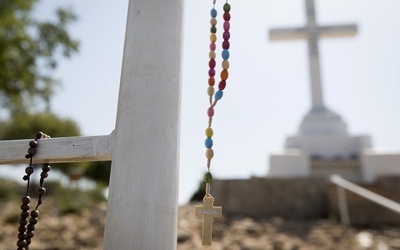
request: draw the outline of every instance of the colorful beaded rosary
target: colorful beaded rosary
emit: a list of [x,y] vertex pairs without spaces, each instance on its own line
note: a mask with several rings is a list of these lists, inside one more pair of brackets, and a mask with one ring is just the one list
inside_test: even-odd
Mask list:
[[[27,181],[27,185],[25,193],[25,196],[22,197],[21,213],[21,217],[19,221],[18,233],[17,250],[29,250],[29,245],[31,244],[31,240],[34,236],[35,225],[38,223],[38,219],[39,213],[38,208],[42,203],[42,198],[46,191],[44,187],[44,179],[48,177],[48,173],[51,169],[50,164],[44,164],[42,168],[38,191],[38,202],[34,210],[29,212],[30,207],[29,204],[31,200],[30,195],[29,197],[30,183],[31,179],[30,178],[34,171],[32,158],[34,154],[36,154],[39,139],[49,138],[51,137],[41,132],[36,133],[36,139],[29,142],[28,154],[24,157],[30,159],[29,166],[25,170],[26,175],[24,175],[23,180]],[[30,214],[29,225],[28,222],[28,218]]]
[[226,86],[226,82],[228,78],[229,61],[228,60],[230,56],[229,50],[230,46],[230,21],[231,16],[230,13],[231,7],[227,0],[223,7],[224,12],[223,17],[224,21],[223,25],[224,33],[223,31],[222,54],[222,70],[220,74],[221,79],[218,85],[218,89],[215,93],[214,87],[215,81],[216,52],[215,54],[217,37],[216,35],[217,31],[216,25],[217,23],[217,11],[215,7],[216,0],[213,0],[213,7],[210,12],[211,16],[210,24],[211,24],[210,32],[211,32],[210,38],[211,44],[210,42],[208,81],[208,86],[207,93],[209,97],[210,106],[207,111],[208,118],[208,126],[205,131],[206,138],[205,142],[207,165],[207,171],[204,177],[204,180],[206,184],[206,193],[203,199],[205,205],[201,206],[195,206],[195,216],[203,216],[202,239],[202,244],[205,246],[210,246],[212,241],[212,229],[213,217],[222,217],[222,207],[218,206],[213,206],[214,198],[211,194],[211,189],[212,175],[210,171],[211,161],[214,156],[214,152],[212,148],[213,144],[212,135],[213,137],[213,130],[211,127],[214,114],[214,108],[219,100],[223,97],[223,91]]

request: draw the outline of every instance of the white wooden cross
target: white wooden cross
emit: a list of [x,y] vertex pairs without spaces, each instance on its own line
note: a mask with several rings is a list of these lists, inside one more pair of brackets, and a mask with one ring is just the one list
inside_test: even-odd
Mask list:
[[[104,242],[104,249],[109,250],[132,249],[144,250],[165,249],[169,250],[176,249],[177,235],[179,131],[180,117],[180,95],[183,0],[130,0],[129,5],[116,125],[115,131],[111,135],[87,137],[53,138],[41,141],[37,153],[34,157],[35,163],[44,163],[94,161],[112,160],[109,195]],[[30,140],[0,141],[0,164],[29,163],[24,157]]]
[[281,40],[306,39],[308,43],[309,66],[311,86],[312,106],[312,111],[321,111],[325,110],[323,99],[319,58],[318,39],[328,37],[343,37],[354,36],[357,32],[357,26],[353,24],[347,25],[325,26],[318,26],[316,20],[314,0],[305,0],[306,4],[306,19],[307,19],[305,27],[297,28],[289,28],[271,29],[269,35],[271,41]]

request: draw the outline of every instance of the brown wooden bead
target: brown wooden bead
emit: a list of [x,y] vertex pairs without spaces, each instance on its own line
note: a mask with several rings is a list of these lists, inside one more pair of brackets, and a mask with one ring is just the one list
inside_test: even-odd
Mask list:
[[22,209],[20,210],[25,210],[26,211],[30,209],[30,208],[29,204],[22,204],[20,208]]
[[48,173],[46,172],[42,172],[41,174],[41,178],[47,178],[48,177]]
[[31,200],[32,199],[28,196],[24,196],[23,198],[22,196],[22,203],[27,204],[29,204]]
[[36,135],[36,139],[40,139],[43,138],[44,134],[43,132],[38,132]]
[[27,211],[21,211],[21,217],[24,218],[28,218],[29,214],[29,212]]
[[30,224],[27,226],[27,230],[30,231],[34,231],[35,229],[35,225],[34,224]]
[[38,220],[37,218],[30,218],[29,222],[31,224],[29,225],[28,226],[28,230],[31,231],[33,230],[29,230],[29,227],[32,223],[32,225],[37,224]]
[[26,237],[29,239],[34,237],[34,232],[33,231],[29,231],[29,233],[28,231]]
[[46,193],[46,189],[42,187],[41,186],[38,190],[38,194],[40,195],[44,195]]
[[26,168],[25,169],[25,173],[29,175],[30,175],[34,172],[34,168],[30,166]]
[[17,245],[18,247],[22,248],[26,246],[26,244],[25,240],[18,240]]
[[50,164],[44,164],[42,168],[43,171],[48,172],[51,170]]
[[29,146],[32,148],[36,148],[38,146],[38,142],[34,140],[33,140],[29,142]]
[[26,229],[28,229],[24,226],[19,226],[18,231],[21,233],[26,232]]
[[22,226],[26,226],[28,223],[29,222],[25,219],[20,219],[19,221],[19,225]]
[[27,150],[28,154],[32,155],[36,154],[36,148],[30,148]]
[[24,233],[19,233],[18,235],[18,239],[23,240],[26,238],[26,234]]
[[31,212],[31,216],[35,218],[39,216],[39,211],[37,210],[32,210]]

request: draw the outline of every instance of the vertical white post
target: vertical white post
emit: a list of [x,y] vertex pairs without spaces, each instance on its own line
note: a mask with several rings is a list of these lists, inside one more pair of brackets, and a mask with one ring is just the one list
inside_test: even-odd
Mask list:
[[118,108],[115,136],[112,155],[112,165],[104,245],[104,249],[109,250],[129,249],[146,250],[153,250],[158,249],[169,250],[176,249],[177,235],[178,177],[180,106],[181,53],[182,37],[183,0],[130,0],[129,6]]
[[342,187],[338,185],[337,186],[338,202],[341,220],[342,224],[347,225],[351,224],[350,223],[350,219],[348,209],[347,199],[346,194],[346,190]]

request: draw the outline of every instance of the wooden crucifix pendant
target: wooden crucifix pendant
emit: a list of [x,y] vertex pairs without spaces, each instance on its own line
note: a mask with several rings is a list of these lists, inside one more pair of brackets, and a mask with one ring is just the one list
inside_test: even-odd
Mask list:
[[204,201],[204,205],[203,206],[199,205],[195,206],[195,215],[198,216],[203,216],[202,235],[202,245],[205,246],[211,246],[212,238],[212,231],[213,221],[214,217],[222,217],[222,207],[220,206],[213,206],[214,200],[214,198],[210,195],[206,195],[203,200]]

